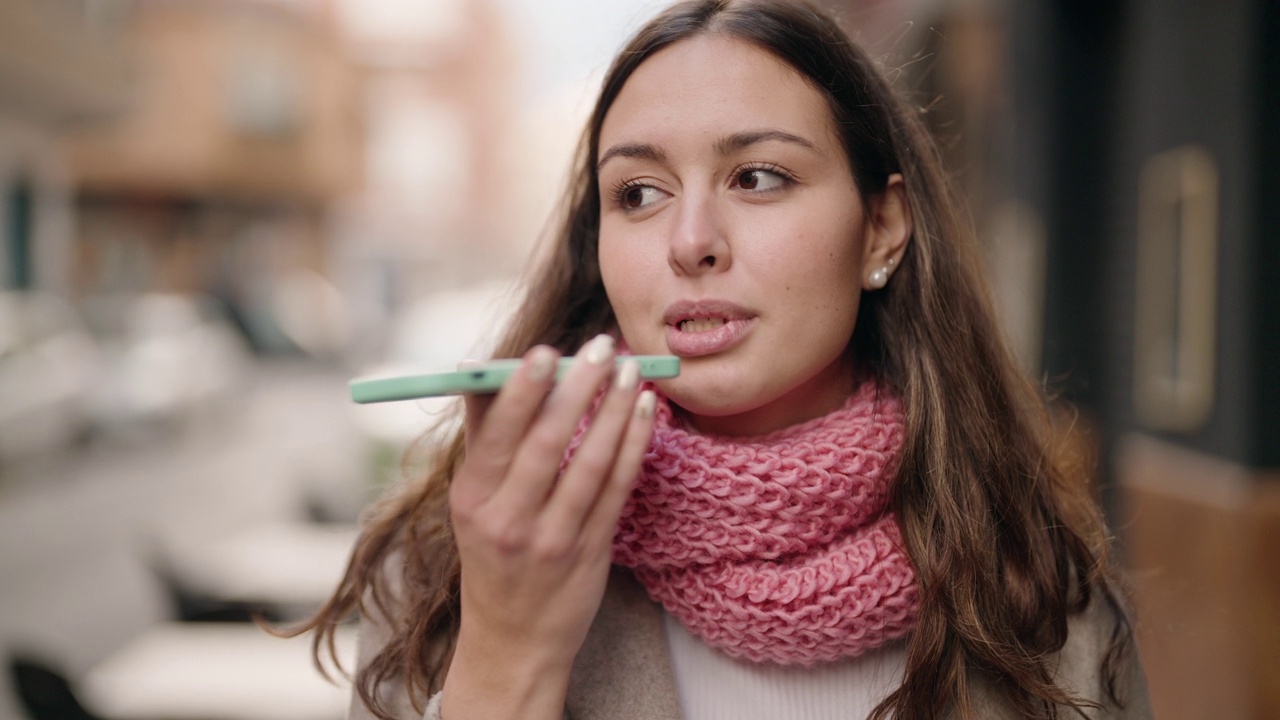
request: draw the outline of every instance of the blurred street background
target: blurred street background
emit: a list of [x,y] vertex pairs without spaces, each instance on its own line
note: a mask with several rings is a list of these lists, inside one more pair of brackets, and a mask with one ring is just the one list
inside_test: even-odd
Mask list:
[[[559,195],[600,76],[626,36],[665,3],[643,0],[0,0],[0,661],[0,720],[333,719],[344,717],[347,689],[326,684],[310,666],[307,642],[275,640],[247,622],[252,611],[286,623],[317,607],[340,576],[362,507],[405,473],[403,450],[448,413],[446,402],[352,406],[345,385],[352,376],[397,369],[437,369],[486,354]],[[1098,488],[1131,579],[1157,717],[1280,719],[1280,206],[1280,4],[1271,0],[824,0],[927,112],[984,246],[1000,313],[1022,361],[1076,417],[1072,439],[1097,462]],[[339,637],[339,655],[350,656],[350,634]]]

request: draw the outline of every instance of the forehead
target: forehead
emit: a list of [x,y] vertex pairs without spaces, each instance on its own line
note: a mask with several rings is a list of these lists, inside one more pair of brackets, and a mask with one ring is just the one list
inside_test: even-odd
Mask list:
[[825,95],[790,65],[751,43],[719,34],[681,40],[645,59],[630,76],[604,118],[600,138],[601,149],[617,142],[642,140],[647,142],[713,140],[746,129],[774,128],[797,134],[830,150],[839,150],[839,142]]

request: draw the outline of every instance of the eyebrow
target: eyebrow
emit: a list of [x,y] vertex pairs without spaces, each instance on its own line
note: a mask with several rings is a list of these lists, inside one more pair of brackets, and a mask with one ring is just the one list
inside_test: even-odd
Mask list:
[[717,149],[723,156],[758,143],[769,141],[779,141],[799,145],[807,149],[817,152],[817,148],[809,141],[799,136],[776,129],[763,129],[765,130],[746,131],[733,134],[718,141],[716,145]]
[[610,147],[600,158],[597,163],[597,172],[609,160],[615,157],[624,157],[644,159],[659,162],[665,161],[666,155],[654,145],[646,143],[625,143]]
[[[814,152],[818,152],[815,145],[802,137],[776,129],[765,129],[735,133],[725,137],[716,142],[716,149],[722,155],[727,155],[755,144],[770,141],[778,141],[798,145]],[[666,154],[655,146],[647,143],[624,143],[610,147],[597,161],[597,171],[609,160],[615,157],[629,157],[661,162],[666,160]]]

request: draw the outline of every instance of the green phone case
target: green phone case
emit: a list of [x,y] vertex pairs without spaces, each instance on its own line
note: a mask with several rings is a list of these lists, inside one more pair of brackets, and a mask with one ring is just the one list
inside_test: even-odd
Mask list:
[[[473,393],[480,394],[496,392],[521,365],[521,359],[502,359],[482,363],[473,368],[451,372],[375,378],[358,378],[349,383],[351,398],[355,403],[376,403],[439,396]],[[618,356],[617,361],[633,360],[638,362],[641,379],[659,379],[675,377],[679,374],[680,362],[678,356]],[[559,360],[556,376],[559,380],[568,369],[574,358],[566,357]]]

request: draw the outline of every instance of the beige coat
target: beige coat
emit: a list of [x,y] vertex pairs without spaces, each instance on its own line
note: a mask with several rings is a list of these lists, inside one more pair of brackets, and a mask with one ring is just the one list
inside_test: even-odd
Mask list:
[[[682,720],[660,606],[652,602],[627,569],[615,568],[600,610],[574,665],[566,702],[566,717],[575,720]],[[1078,694],[1102,703],[1105,708],[1089,716],[1098,720],[1143,720],[1152,717],[1144,677],[1135,652],[1131,663],[1121,672],[1120,689],[1128,704],[1123,710],[1101,701],[1105,696],[1098,675],[1098,663],[1108,643],[1114,619],[1104,603],[1096,602],[1084,613],[1069,620],[1069,638],[1058,658],[1058,683]],[[973,681],[976,717],[998,719],[1016,717],[992,694],[991,687],[978,678]],[[385,641],[385,624],[367,620],[361,626],[359,662],[362,666]],[[400,720],[418,719],[402,689],[397,697]],[[372,720],[372,716],[354,694],[349,720]],[[430,720],[437,718],[433,704],[425,715]]]

